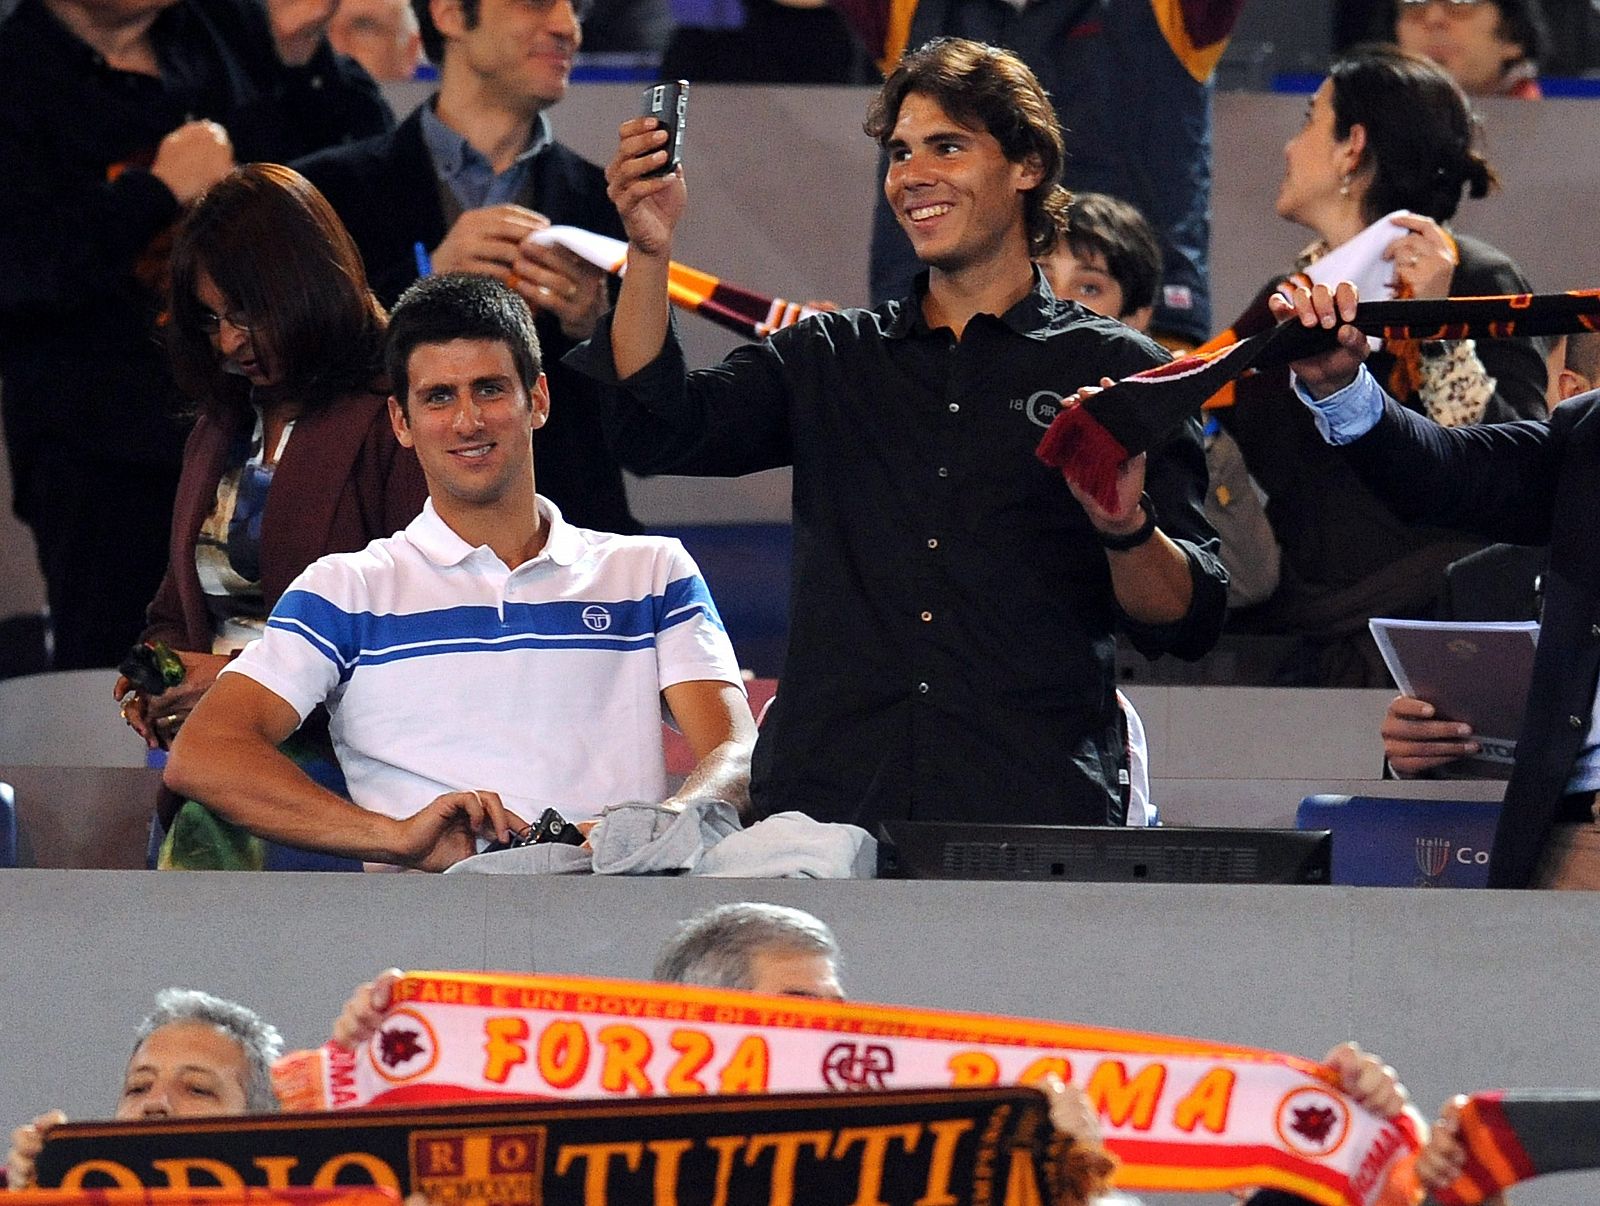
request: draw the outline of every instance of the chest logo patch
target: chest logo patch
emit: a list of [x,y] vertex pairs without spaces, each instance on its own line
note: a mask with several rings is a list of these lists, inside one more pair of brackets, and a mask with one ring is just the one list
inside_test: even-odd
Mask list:
[[1015,398],[1010,401],[1010,409],[1023,412],[1030,421],[1042,428],[1048,428],[1062,407],[1063,395],[1047,390],[1039,390],[1025,399]]
[[612,621],[612,617],[607,609],[599,605],[590,605],[584,609],[581,614],[583,622],[588,629],[598,632],[604,632],[610,628]]

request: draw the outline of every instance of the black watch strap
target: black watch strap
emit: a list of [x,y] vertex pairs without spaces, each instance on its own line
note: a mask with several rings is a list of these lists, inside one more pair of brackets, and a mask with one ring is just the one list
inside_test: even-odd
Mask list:
[[1121,552],[1132,550],[1146,543],[1155,532],[1158,521],[1156,509],[1148,493],[1142,493],[1138,504],[1145,514],[1144,523],[1133,532],[1123,535],[1114,535],[1096,530],[1096,534],[1101,545],[1108,550]]

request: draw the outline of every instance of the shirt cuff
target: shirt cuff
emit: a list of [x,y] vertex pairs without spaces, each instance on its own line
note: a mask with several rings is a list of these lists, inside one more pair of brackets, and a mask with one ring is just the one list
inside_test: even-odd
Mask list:
[[1383,413],[1385,394],[1366,366],[1362,364],[1355,379],[1348,385],[1319,401],[1314,399],[1302,388],[1298,377],[1291,375],[1291,384],[1298,397],[1310,408],[1319,433],[1328,444],[1337,446],[1351,443],[1367,433],[1377,424]]

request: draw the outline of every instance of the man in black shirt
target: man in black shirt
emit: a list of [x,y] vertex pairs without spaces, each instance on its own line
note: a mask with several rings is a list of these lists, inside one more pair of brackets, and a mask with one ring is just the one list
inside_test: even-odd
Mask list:
[[1063,398],[1082,385],[1159,364],[1162,350],[1120,324],[1056,299],[1030,258],[1054,243],[1067,196],[1059,186],[1062,141],[1048,100],[1027,68],[1010,53],[956,40],[933,43],[906,59],[880,92],[867,125],[891,156],[885,191],[928,271],[913,297],[870,310],[821,315],[733,353],[719,367],[688,373],[670,326],[666,279],[673,230],[686,204],[682,173],[652,178],[665,136],[648,118],[627,122],[607,179],[630,240],[630,266],[614,312],[570,361],[618,384],[613,435],[623,462],[638,471],[735,475],[793,463],[795,558],[791,639],[780,690],[756,748],[752,792],[758,814],[788,809],[869,825],[884,817],[1112,824],[1123,821],[1126,760],[1113,688],[1114,629],[1148,653],[1204,654],[1221,630],[1226,578],[1201,509],[1207,480],[1197,425],[1122,468],[1115,511],[1078,497],[1032,453]]

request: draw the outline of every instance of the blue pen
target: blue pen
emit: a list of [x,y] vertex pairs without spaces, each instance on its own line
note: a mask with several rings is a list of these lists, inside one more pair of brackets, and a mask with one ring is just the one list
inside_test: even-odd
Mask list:
[[432,268],[431,259],[423,241],[416,241],[413,248],[416,267],[419,277],[426,277],[432,275]]

